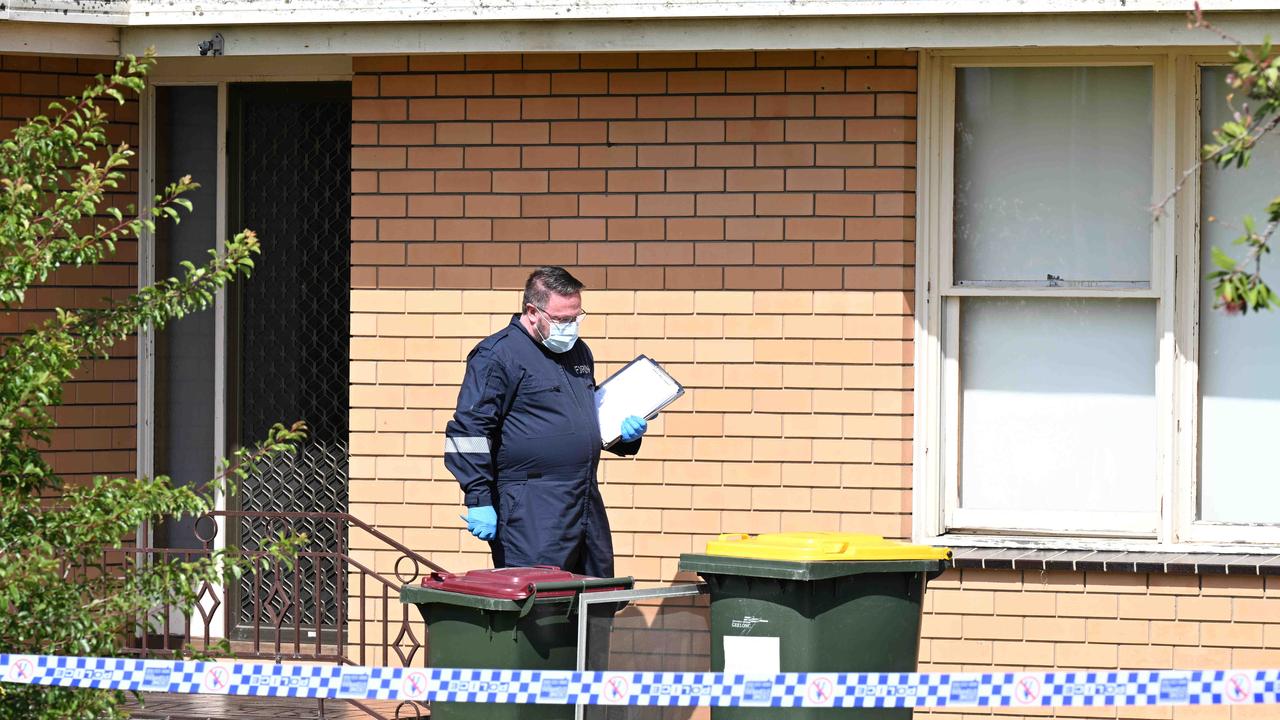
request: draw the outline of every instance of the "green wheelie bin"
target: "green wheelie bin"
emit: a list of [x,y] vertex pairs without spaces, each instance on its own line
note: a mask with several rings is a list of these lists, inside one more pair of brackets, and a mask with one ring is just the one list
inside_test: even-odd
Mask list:
[[[434,573],[417,585],[404,585],[399,595],[402,603],[416,604],[427,625],[427,664],[433,668],[573,670],[576,664],[578,594],[585,592],[628,589],[633,586],[633,578],[591,578],[550,567],[530,567],[476,570],[461,574]],[[571,720],[574,716],[573,705],[536,705],[433,702],[431,710],[433,720]]]
[[[708,543],[705,554],[682,554],[678,569],[697,573],[707,582],[710,596],[712,671],[767,675],[782,672],[913,672],[917,670],[922,604],[926,583],[950,566],[950,549],[905,544],[870,535],[822,532],[724,535]],[[854,718],[861,720],[910,720],[911,708],[787,708],[784,716],[791,719]],[[714,707],[711,714],[714,720],[772,720],[783,716],[777,707]],[[815,688],[815,701],[822,701],[823,688]]]

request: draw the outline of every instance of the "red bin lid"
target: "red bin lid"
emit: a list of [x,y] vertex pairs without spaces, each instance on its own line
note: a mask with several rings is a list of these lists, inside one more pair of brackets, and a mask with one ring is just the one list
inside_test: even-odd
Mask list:
[[[463,573],[434,572],[422,580],[422,587],[448,592],[472,596],[510,600],[523,600],[532,595],[537,584],[587,580],[596,580],[591,577],[572,573],[553,566],[536,566],[473,570]],[[571,596],[580,591],[598,591],[631,587],[628,579],[619,578],[616,586],[598,586],[582,589],[565,589],[543,592],[539,591],[538,596],[549,598]]]

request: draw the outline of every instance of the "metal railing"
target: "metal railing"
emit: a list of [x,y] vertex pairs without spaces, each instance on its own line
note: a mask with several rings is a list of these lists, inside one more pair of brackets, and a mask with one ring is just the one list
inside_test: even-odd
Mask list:
[[[189,561],[214,555],[220,533],[251,523],[267,523],[270,535],[297,536],[320,523],[331,523],[334,547],[314,547],[310,538],[290,568],[274,560],[268,550],[239,548],[241,554],[256,561],[253,569],[236,584],[222,585],[206,582],[196,589],[196,606],[187,610],[166,605],[154,608],[137,619],[137,630],[124,652],[140,657],[173,656],[179,653],[286,661],[332,662],[336,664],[426,666],[425,628],[413,607],[399,603],[400,586],[417,581],[426,572],[444,569],[348,513],[216,511],[199,517],[193,530],[200,548],[157,547],[149,541],[116,552],[98,567],[84,567],[85,572],[111,572],[111,567],[148,566],[156,563]],[[394,711],[394,718],[424,717],[425,706],[402,702]],[[358,701],[347,701],[375,718],[387,718],[381,712]],[[353,532],[361,536],[360,548],[353,553],[349,544]],[[372,553],[374,561],[366,562],[355,554]],[[391,566],[390,574],[374,568]]]

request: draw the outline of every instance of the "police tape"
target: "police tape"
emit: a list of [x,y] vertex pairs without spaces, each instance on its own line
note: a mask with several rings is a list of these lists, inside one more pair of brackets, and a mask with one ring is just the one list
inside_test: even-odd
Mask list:
[[1280,703],[1280,670],[1201,670],[950,673],[784,673],[769,675],[699,672],[584,672],[541,670],[430,669],[223,661],[196,661],[0,654],[0,681],[30,685],[189,694],[440,702],[677,706],[848,707],[1025,707],[1190,705],[1251,705]]

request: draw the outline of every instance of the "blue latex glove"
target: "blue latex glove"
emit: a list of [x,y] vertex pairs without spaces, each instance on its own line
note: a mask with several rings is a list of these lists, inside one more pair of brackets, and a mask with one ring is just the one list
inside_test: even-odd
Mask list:
[[476,537],[481,540],[487,541],[492,539],[496,533],[497,515],[495,509],[491,506],[477,506],[468,508],[468,513],[465,517],[461,516],[467,523],[467,529]]
[[635,415],[627,417],[622,423],[621,428],[621,440],[625,442],[632,442],[641,438],[647,430],[647,420]]

